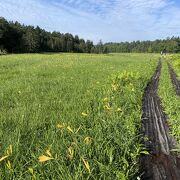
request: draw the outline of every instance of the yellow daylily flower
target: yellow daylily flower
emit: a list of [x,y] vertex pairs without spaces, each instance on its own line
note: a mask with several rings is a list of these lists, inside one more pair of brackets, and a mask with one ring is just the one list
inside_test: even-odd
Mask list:
[[56,127],[60,129],[64,128],[66,126],[63,124],[57,124],[57,126]]
[[90,166],[88,161],[82,158],[84,165],[87,171],[90,173]]
[[74,156],[74,150],[72,146],[70,146],[67,151],[67,158],[70,160],[72,160]]
[[107,105],[106,105],[103,107],[107,110],[112,110],[112,109],[109,104]]
[[39,162],[44,162],[54,159],[53,157],[48,157],[50,156],[41,155],[43,156],[39,156]]
[[87,113],[83,112],[80,114],[85,117],[89,116],[88,115]]
[[86,137],[84,140],[85,144],[89,145],[90,144],[92,143],[92,138],[90,137]]
[[70,126],[68,126],[67,129],[69,131],[73,133],[74,133],[74,132]]
[[52,157],[52,153],[51,155],[49,148],[47,151],[46,149],[46,154],[50,157]]
[[121,108],[116,108],[118,109],[115,111],[119,112],[123,110]]
[[80,131],[81,127],[80,125],[79,127],[76,131],[75,133],[78,133]]
[[7,154],[6,156],[4,156],[0,158],[0,162],[9,157],[8,156]]

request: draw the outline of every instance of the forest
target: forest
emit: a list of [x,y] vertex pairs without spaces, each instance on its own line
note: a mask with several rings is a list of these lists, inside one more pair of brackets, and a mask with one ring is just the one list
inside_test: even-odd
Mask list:
[[48,32],[44,30],[37,26],[37,27],[21,25],[20,23],[16,22],[9,22],[3,18],[0,18],[0,49],[3,49],[10,53],[32,53],[37,52],[35,53],[42,52],[75,52],[84,53],[82,52],[90,53],[93,47],[94,47],[93,42],[88,40],[86,42],[84,39],[80,39],[77,35],[75,36],[69,33],[65,33],[65,34],[58,32]]
[[107,48],[109,52],[117,52],[132,53],[136,52],[141,53],[160,53],[165,47],[167,51],[167,52],[172,53],[176,53],[180,52],[180,38],[178,37],[171,37],[173,38],[168,37],[167,39],[161,40],[160,39],[152,41],[136,41],[130,42],[112,43],[107,43],[103,46]]
[[165,47],[169,53],[176,53],[180,52],[180,37],[173,37],[162,40],[148,41],[140,41],[126,42],[114,43],[112,42],[103,44],[101,40],[95,46],[91,40],[85,40],[76,35],[75,36],[69,33],[62,33],[54,31],[55,32],[49,32],[39,27],[29,26],[23,25],[16,21],[16,22],[11,21],[9,22],[4,18],[0,16],[0,52],[4,53],[8,52],[9,53],[28,53],[51,52],[64,52],[87,53],[135,53],[157,53],[161,52]]

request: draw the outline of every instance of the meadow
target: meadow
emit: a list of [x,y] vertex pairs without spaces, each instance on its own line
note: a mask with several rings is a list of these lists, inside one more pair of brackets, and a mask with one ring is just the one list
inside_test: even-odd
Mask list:
[[177,54],[172,56],[171,55],[170,59],[172,63],[174,70],[175,70],[179,80],[180,78],[180,55]]
[[158,56],[154,54],[112,54],[104,55],[82,54],[24,54],[20,55],[12,55],[0,56],[0,167],[0,179],[114,179],[136,179],[140,176],[139,171],[139,155],[148,153],[141,143],[142,138],[140,134],[142,108],[142,97],[147,84],[155,70],[158,61]]
[[172,136],[175,137],[178,143],[178,144],[177,148],[174,149],[175,151],[180,152],[180,97],[176,94],[174,86],[173,87],[172,83],[168,68],[168,64],[166,63],[170,63],[174,69],[179,79],[180,79],[180,56],[178,55],[170,55],[172,56],[168,56],[166,61],[163,61],[162,73],[161,74],[159,89],[159,95],[161,99],[164,110],[168,116],[168,122],[170,126],[170,131]]

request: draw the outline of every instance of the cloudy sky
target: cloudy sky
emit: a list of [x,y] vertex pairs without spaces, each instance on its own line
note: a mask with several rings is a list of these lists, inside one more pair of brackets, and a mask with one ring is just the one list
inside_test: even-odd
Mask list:
[[151,40],[159,38],[165,38],[169,36],[180,36],[180,0],[0,0],[0,16],[2,16],[9,20],[18,21],[27,25],[37,25],[49,31],[69,32],[75,35],[76,34],[83,38],[92,40],[97,43],[101,39],[105,42],[133,41],[134,40]]

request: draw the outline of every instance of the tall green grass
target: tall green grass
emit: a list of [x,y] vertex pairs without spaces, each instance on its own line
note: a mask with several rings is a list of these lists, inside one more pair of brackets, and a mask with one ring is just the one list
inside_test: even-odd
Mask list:
[[[10,55],[0,57],[0,158],[4,156],[4,159],[0,159],[0,178],[3,179],[98,179],[134,179],[139,176],[138,169],[138,159],[141,153],[146,153],[143,147],[140,143],[139,129],[141,125],[141,109],[143,92],[146,85],[153,73],[157,63],[155,55],[143,54],[116,54],[104,55],[72,54],[26,54],[22,55]],[[43,162],[39,162],[39,157],[43,160],[48,160]]]
[[[163,62],[162,71],[160,80],[159,93],[159,94],[161,98],[163,108],[164,106],[164,111],[165,111],[168,117],[168,123],[170,126],[171,133],[177,140],[180,145],[180,97],[177,96],[175,90],[171,81],[171,79],[168,68],[167,62]],[[172,59],[168,59],[169,63],[172,63]],[[177,151],[180,151],[180,147],[179,145],[179,150]]]
[[173,54],[170,58],[171,64],[172,64],[174,69],[176,72],[179,79],[180,81],[180,55],[178,54],[174,55]]

